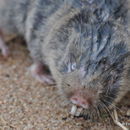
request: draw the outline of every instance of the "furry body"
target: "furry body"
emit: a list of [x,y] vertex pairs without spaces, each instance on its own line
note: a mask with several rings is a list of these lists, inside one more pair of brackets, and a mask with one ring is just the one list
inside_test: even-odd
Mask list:
[[129,37],[130,33],[129,26],[129,0],[88,0],[84,1],[80,0],[0,0],[0,29],[5,32],[10,33],[15,33],[24,37],[25,39],[32,58],[35,62],[39,62],[43,64],[47,65],[57,84],[61,93],[62,97],[64,96],[70,103],[70,98],[74,95],[80,98],[81,97],[86,100],[85,108],[87,108],[90,104],[94,107],[102,107],[98,105],[102,103],[106,106],[111,106],[111,104],[119,102],[122,97],[130,90],[130,58],[129,54],[130,50],[130,41]]

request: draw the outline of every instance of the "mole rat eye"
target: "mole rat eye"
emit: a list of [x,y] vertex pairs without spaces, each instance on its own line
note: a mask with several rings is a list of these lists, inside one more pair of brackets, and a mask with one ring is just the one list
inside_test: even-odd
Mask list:
[[74,63],[71,65],[71,69],[74,70],[76,69],[76,63]]
[[76,68],[76,63],[72,63],[68,64],[68,71],[66,72],[71,72],[75,70]]

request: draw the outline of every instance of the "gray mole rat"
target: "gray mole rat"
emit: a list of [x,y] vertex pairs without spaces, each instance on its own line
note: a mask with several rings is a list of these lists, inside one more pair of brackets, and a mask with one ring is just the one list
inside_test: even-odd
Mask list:
[[[123,96],[130,90],[130,48],[129,11],[129,0],[0,0],[0,48],[3,55],[8,57],[9,50],[4,41],[3,33],[14,33],[23,36],[26,40],[29,51],[34,63],[31,68],[31,72],[35,78],[44,83],[52,84],[56,82],[62,97],[64,97],[66,101],[92,113],[96,110],[97,111],[111,107],[114,107],[116,103],[120,101]],[[48,67],[52,75],[45,74],[44,70],[44,66]]]

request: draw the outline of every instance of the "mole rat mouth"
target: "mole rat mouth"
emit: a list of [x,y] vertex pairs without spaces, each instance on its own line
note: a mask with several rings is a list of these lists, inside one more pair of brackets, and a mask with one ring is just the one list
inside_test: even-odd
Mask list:
[[71,96],[69,100],[70,100],[73,105],[71,109],[71,115],[77,116],[81,115],[79,114],[82,113],[83,110],[89,110],[92,106],[93,108],[93,106],[95,103],[95,99],[93,95],[94,95],[93,92],[89,91],[91,90],[87,91],[83,89],[78,89],[76,90],[75,90],[73,94]]
[[74,116],[78,116],[76,117],[80,116],[81,112],[82,114],[83,108],[79,107],[75,105],[73,105],[71,109],[70,114]]

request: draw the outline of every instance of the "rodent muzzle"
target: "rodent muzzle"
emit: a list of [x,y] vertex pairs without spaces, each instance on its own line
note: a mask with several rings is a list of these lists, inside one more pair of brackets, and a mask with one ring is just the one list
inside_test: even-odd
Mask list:
[[70,97],[70,101],[75,105],[82,108],[87,109],[88,109],[93,106],[93,105],[95,101],[93,100],[95,100],[93,95],[92,92],[88,92],[84,90],[78,90],[80,89],[76,90],[72,96]]

